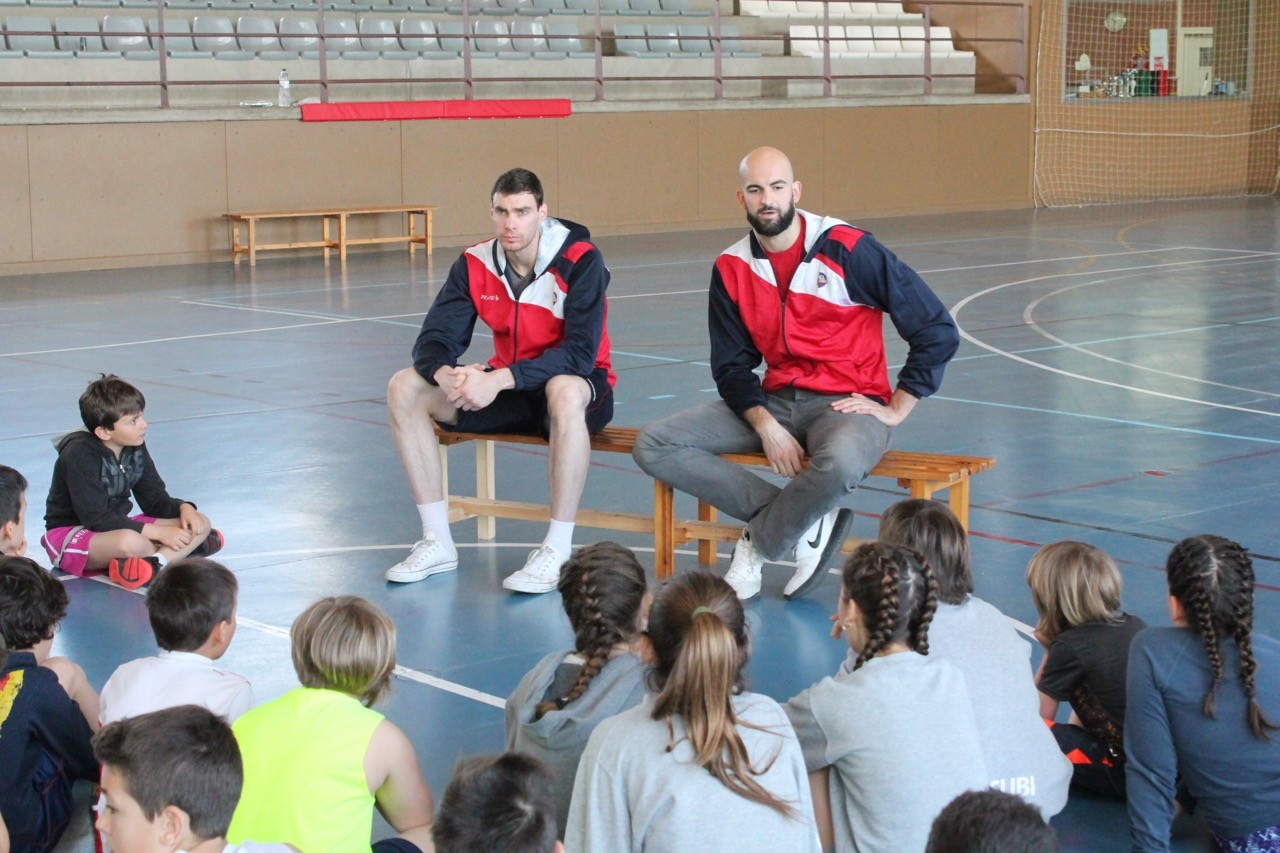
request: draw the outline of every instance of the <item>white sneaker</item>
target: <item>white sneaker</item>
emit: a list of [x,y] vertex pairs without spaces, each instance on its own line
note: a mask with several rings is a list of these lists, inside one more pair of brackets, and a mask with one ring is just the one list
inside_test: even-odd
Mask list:
[[734,549],[729,569],[724,580],[732,587],[740,600],[745,601],[753,598],[759,594],[761,588],[764,557],[755,547],[751,541],[749,533],[744,530]]
[[388,582],[407,583],[420,581],[432,575],[457,570],[458,560],[456,549],[444,545],[432,537],[428,537],[421,540],[414,545],[410,553],[404,560],[388,569],[383,576]]
[[556,589],[560,576],[560,570],[564,560],[556,549],[546,544],[530,552],[529,558],[523,568],[503,580],[503,587],[512,591],[528,593],[544,593]]
[[833,558],[837,557],[851,525],[853,514],[850,510],[835,509],[820,518],[801,538],[795,545],[796,570],[784,589],[784,597],[790,599],[804,594],[821,581]]

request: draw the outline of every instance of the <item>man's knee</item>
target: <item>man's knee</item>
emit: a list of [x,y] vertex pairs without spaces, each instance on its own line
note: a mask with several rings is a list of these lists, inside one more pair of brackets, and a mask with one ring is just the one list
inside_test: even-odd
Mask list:
[[639,467],[647,473],[651,473],[658,464],[663,456],[670,450],[670,446],[660,439],[655,432],[653,423],[640,429],[633,443],[632,454],[634,460]]
[[406,368],[393,375],[388,384],[387,395],[388,406],[394,409],[416,407],[428,393],[431,386],[413,368]]
[[582,418],[591,399],[591,389],[587,381],[579,376],[559,375],[551,378],[544,387],[548,416],[552,421],[568,418]]

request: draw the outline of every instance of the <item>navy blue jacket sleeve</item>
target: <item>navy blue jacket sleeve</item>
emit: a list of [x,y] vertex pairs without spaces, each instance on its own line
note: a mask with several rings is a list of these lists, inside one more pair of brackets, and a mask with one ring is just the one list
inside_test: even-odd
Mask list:
[[767,404],[759,376],[754,371],[764,359],[743,322],[738,306],[729,296],[717,265],[713,269],[709,294],[708,315],[712,373],[720,395],[729,407],[741,418],[748,409]]
[[27,670],[27,679],[37,672],[42,677],[46,671],[51,678],[40,677],[38,700],[34,704],[32,717],[34,730],[53,754],[64,759],[68,775],[75,779],[88,779],[96,782],[99,777],[99,767],[92,752],[91,741],[93,733],[78,706],[65,692],[51,671],[34,667]]
[[470,293],[467,257],[464,252],[455,262],[426,316],[413,348],[413,364],[415,371],[431,384],[436,385],[434,374],[443,366],[454,367],[469,346],[478,315]]
[[182,501],[172,497],[167,491],[166,485],[160,476],[144,443],[138,450],[143,460],[143,474],[133,488],[133,493],[143,513],[156,518],[178,518]]
[[69,444],[60,454],[54,477],[63,476],[71,504],[71,509],[77,523],[95,532],[106,532],[125,529],[140,533],[144,524],[112,510],[108,492],[101,482],[103,457],[89,442],[79,441]]
[[846,286],[855,302],[869,297],[873,305],[888,314],[899,335],[909,346],[908,356],[898,375],[897,388],[922,399],[936,392],[940,386],[946,364],[958,350],[959,336],[955,323],[946,308],[918,274],[867,233],[863,234],[845,258]]
[[546,349],[537,357],[515,361],[509,367],[514,378],[516,390],[535,390],[541,388],[553,377],[559,375],[587,376],[593,371],[599,351],[606,315],[606,295],[610,274],[598,249],[591,247],[573,261],[561,255],[555,261],[568,288],[564,301],[563,340],[559,346]]
[[1153,635],[1143,631],[1131,643],[1127,672],[1125,729],[1124,733],[1126,760],[1125,768],[1131,843],[1132,851],[1168,851],[1174,812],[1177,759],[1167,710],[1147,642]]

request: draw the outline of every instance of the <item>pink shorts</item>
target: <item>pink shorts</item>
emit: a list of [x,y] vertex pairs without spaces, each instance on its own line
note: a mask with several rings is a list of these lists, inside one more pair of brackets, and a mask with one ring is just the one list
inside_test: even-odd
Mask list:
[[[86,575],[90,541],[97,533],[83,526],[70,526],[48,530],[41,538],[41,543],[54,566],[69,573],[82,577]],[[141,513],[129,517],[134,521],[145,524],[156,522],[156,518]]]

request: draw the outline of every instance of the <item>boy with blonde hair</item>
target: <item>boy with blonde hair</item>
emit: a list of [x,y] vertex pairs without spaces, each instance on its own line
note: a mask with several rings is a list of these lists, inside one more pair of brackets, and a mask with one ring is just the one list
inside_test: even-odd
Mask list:
[[[212,529],[208,518],[198,512],[194,503],[170,497],[144,444],[148,423],[143,417],[145,398],[138,389],[114,375],[104,375],[90,384],[78,402],[84,429],[53,437],[58,454],[46,507],[45,520],[47,531],[41,541],[55,567],[82,577],[87,571],[107,569],[110,580],[130,590],[147,583],[162,564],[188,556],[210,556],[223,546],[222,533]],[[132,514],[131,496],[137,500],[142,514]]]

